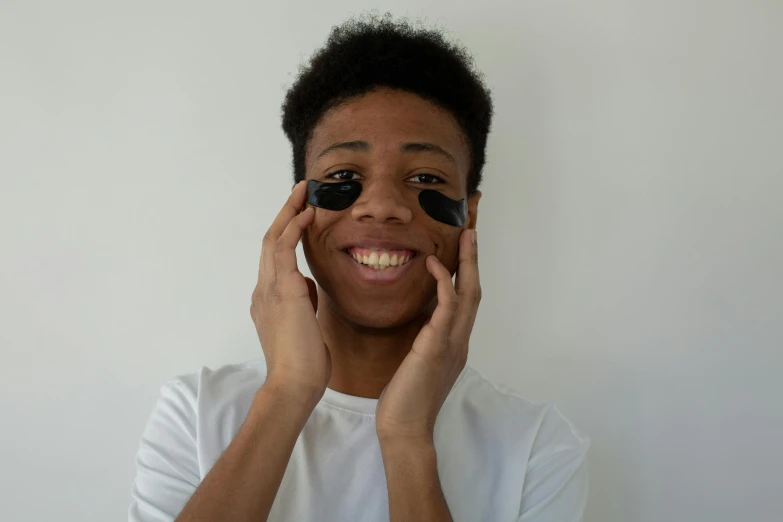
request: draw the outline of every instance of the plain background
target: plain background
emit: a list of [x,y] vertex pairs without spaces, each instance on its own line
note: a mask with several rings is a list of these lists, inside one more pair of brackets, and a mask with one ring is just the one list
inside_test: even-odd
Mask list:
[[280,105],[300,63],[324,43],[330,27],[372,6],[440,28],[469,48],[493,93],[496,113],[489,143],[478,226],[484,296],[471,343],[470,363],[492,381],[508,384],[533,400],[554,402],[591,440],[589,522],[782,521],[783,394],[783,3],[776,1],[468,1],[320,2],[46,1],[0,1],[0,174],[2,403],[0,517],[4,521],[106,521],[126,518],[137,444],[162,384],[174,375],[262,356],[249,311],[263,235],[290,191],[290,148],[280,128]]

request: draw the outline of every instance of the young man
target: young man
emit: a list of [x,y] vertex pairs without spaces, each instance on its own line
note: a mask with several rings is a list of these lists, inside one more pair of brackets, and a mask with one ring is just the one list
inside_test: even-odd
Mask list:
[[[283,128],[293,145],[295,187],[263,240],[258,280],[250,308],[265,358],[183,376],[166,384],[141,440],[129,514],[130,521],[378,521],[407,522],[484,521],[573,522],[581,519],[587,496],[586,454],[589,444],[552,406],[532,404],[510,389],[488,382],[466,364],[470,335],[481,296],[476,236],[480,181],[492,113],[491,98],[465,52],[432,31],[416,30],[387,18],[353,21],[333,30],[325,48],[317,53],[287,95],[283,108]],[[295,250],[299,240],[316,283],[298,272]]]

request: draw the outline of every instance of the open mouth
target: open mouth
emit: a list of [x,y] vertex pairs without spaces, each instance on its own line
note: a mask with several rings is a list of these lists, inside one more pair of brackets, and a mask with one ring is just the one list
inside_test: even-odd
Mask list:
[[375,250],[355,248],[349,248],[343,250],[355,263],[365,268],[380,272],[389,271],[398,271],[410,264],[412,260],[419,256],[419,252],[408,250]]

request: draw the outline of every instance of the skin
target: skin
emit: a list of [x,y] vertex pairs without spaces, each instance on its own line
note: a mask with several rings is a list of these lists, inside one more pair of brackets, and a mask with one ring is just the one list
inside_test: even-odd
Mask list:
[[[410,93],[381,89],[349,102],[325,115],[315,130],[307,155],[307,179],[319,179],[340,169],[351,168],[362,178],[363,190],[359,199],[345,211],[333,212],[306,206],[305,182],[297,184],[264,238],[257,285],[249,309],[260,338],[268,370],[265,382],[257,392],[243,425],[178,515],[177,522],[234,520],[238,522],[267,520],[299,434],[327,387],[356,396],[377,397],[376,428],[386,475],[391,522],[448,522],[452,519],[440,485],[433,435],[436,416],[467,360],[469,339],[481,296],[475,229],[479,193],[466,196],[468,153],[457,124],[450,115]],[[339,247],[367,234],[412,243],[420,254],[401,281],[367,290],[342,275],[351,260]],[[462,229],[437,222],[423,212],[417,198],[420,187],[441,190],[454,199],[468,197],[469,221]],[[454,157],[454,164],[430,152],[399,153],[399,145],[406,142],[434,142]],[[361,139],[371,144],[371,152],[341,151],[318,158],[320,151],[334,143]],[[319,284],[298,272],[295,249],[301,239],[311,271]],[[424,173],[440,176],[445,183],[434,185],[431,177],[414,178]]]
[[[380,398],[376,411],[376,425],[386,474],[391,522],[423,520],[447,522],[452,520],[439,480],[433,435],[437,414],[467,360],[469,339],[481,297],[475,229],[480,192],[467,196],[468,150],[458,125],[450,114],[411,94],[382,88],[327,113],[315,130],[306,158],[306,179],[323,180],[344,168],[357,172],[340,173],[341,179],[362,179],[363,189],[359,199],[343,212],[314,208],[314,217],[302,236],[306,259],[319,286],[317,296],[318,321],[331,361],[330,388],[347,394]],[[363,287],[343,274],[352,262],[340,247],[365,234],[407,240],[420,252],[406,277],[392,285]],[[469,218],[465,228],[448,226],[428,217],[417,201],[419,188],[436,188],[453,199],[467,198]],[[431,152],[401,153],[398,147],[405,142],[433,142],[451,154],[453,162]],[[340,149],[325,155],[319,153],[335,142],[366,140],[372,148],[364,151]],[[441,177],[441,183],[428,176],[415,177],[425,173]]]
[[[475,229],[480,192],[467,196],[467,176],[469,168],[469,151],[460,128],[451,114],[410,93],[382,88],[326,113],[315,129],[306,154],[306,179],[327,180],[327,176],[348,168],[357,174],[343,173],[333,180],[357,179],[363,183],[362,195],[350,208],[338,212],[317,208],[312,223],[303,233],[302,242],[306,259],[318,286],[318,321],[332,360],[332,371],[328,386],[337,391],[356,396],[378,398],[409,352],[415,339],[437,305],[437,281],[426,267],[426,254],[434,254],[452,275],[457,272],[460,236],[464,229]],[[365,235],[379,235],[412,243],[420,253],[406,279],[392,285],[380,286],[369,292],[342,275],[346,265],[352,262],[338,247]],[[468,198],[468,222],[461,228],[437,222],[426,214],[416,199],[423,188],[439,190],[453,199]],[[453,156],[456,163],[430,152],[400,153],[399,145],[406,142],[429,142],[439,145]],[[369,152],[338,150],[319,158],[318,154],[330,144],[352,140],[368,141],[373,149]],[[429,176],[415,177],[421,174],[431,174],[442,178],[443,183],[437,183]]]

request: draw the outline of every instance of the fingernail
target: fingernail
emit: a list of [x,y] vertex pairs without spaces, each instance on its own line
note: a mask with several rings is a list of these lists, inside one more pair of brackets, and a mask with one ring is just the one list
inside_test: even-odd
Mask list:
[[472,231],[472,242],[474,246],[477,244],[477,231],[478,230],[474,229]]

